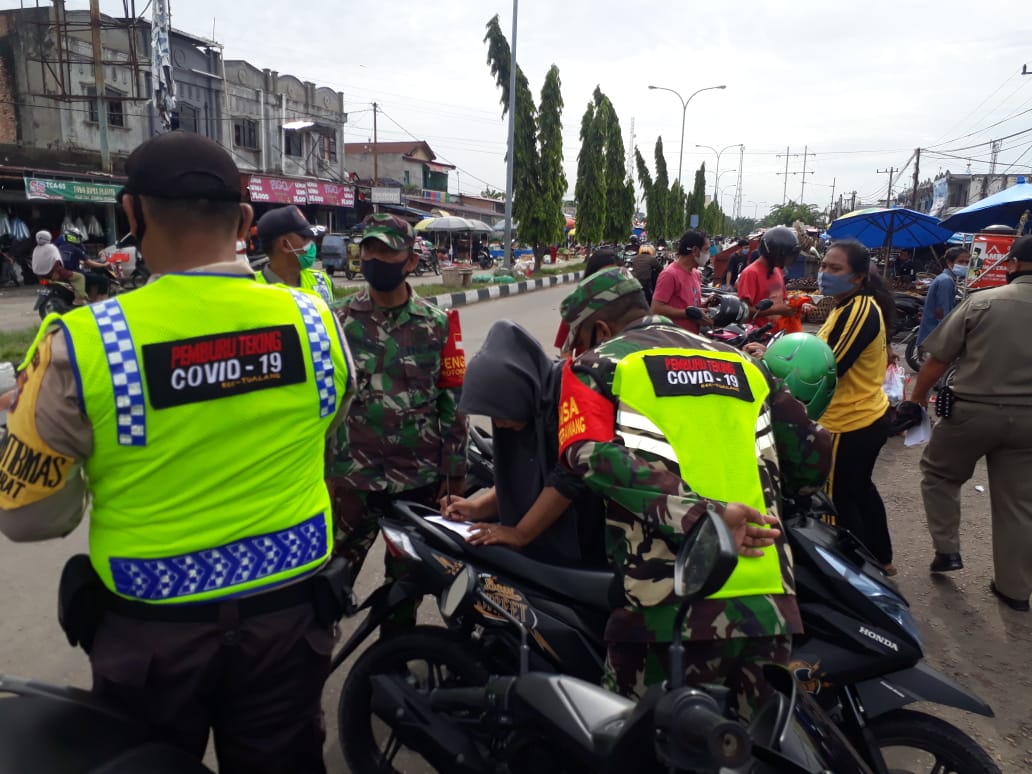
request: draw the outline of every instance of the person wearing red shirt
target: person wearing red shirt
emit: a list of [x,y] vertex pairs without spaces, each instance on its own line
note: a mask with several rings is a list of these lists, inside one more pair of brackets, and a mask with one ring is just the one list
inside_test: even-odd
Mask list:
[[[774,302],[768,309],[754,312],[754,320],[765,317],[794,317],[798,311],[786,302],[785,285],[782,268],[787,258],[798,254],[800,248],[796,235],[792,229],[780,226],[766,230],[761,238],[759,250],[760,256],[743,270],[737,281],[736,290],[738,297],[753,309],[763,300],[770,299]],[[785,326],[780,320],[775,320],[776,325]]]
[[676,260],[665,268],[657,279],[651,306],[652,314],[665,316],[681,328],[698,335],[702,326],[712,324],[709,316],[704,313],[699,269],[709,261],[710,240],[704,231],[689,230],[679,239],[676,250]]

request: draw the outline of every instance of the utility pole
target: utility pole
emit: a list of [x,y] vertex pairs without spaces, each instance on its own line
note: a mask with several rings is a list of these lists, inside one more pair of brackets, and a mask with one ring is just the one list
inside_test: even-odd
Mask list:
[[805,186],[806,176],[808,174],[813,174],[813,171],[807,171],[807,162],[808,156],[812,156],[817,155],[808,153],[808,146],[804,146],[804,152],[802,155],[803,159],[802,178],[800,200],[800,204],[804,203]]
[[378,103],[372,103],[373,117],[373,185],[377,186],[379,181],[378,166],[378,134],[377,123]]
[[921,150],[919,147],[915,149],[915,164],[912,182],[911,209],[916,210],[917,208],[917,201],[919,180],[920,164],[920,158]]
[[518,8],[518,0],[513,0],[513,16],[510,55],[510,66],[507,145],[507,160],[504,247],[504,267],[509,269],[512,265],[512,225],[515,136],[516,83],[517,61],[516,55]]
[[889,169],[881,169],[877,170],[877,173],[882,174],[888,174],[889,178],[888,190],[886,197],[886,208],[891,207],[893,181],[893,177],[898,170],[891,166]]
[[[373,169],[374,177],[372,186],[374,188],[378,187],[379,180],[378,169],[378,138],[377,123],[378,103],[372,103],[373,117]],[[374,212],[379,212],[379,207],[378,203],[374,202],[373,207]]]
[[734,205],[733,210],[735,221],[741,217],[742,183],[744,163],[744,153],[745,147],[743,143],[740,147],[740,161],[738,171],[737,185]]
[[[783,206],[787,204],[787,194],[788,170],[790,154],[790,146],[786,146],[785,160],[785,172],[777,174],[784,174],[783,204]],[[780,157],[780,153],[779,155],[776,157]]]
[[96,97],[96,109],[98,117],[100,153],[101,157],[101,171],[108,173],[112,171],[108,137],[108,116],[105,102],[106,92],[106,84],[102,53],[101,30],[101,17],[99,5],[99,0],[90,0],[90,22],[92,37],[93,63]]
[[850,212],[854,211],[856,208],[856,195],[857,193],[854,189],[851,193],[852,198],[851,201]]
[[832,219],[831,216],[834,211],[835,199],[835,191],[837,182],[837,178],[833,178],[833,181],[831,197],[829,205],[829,226]]
[[[804,154],[797,153],[793,154],[790,152],[790,148],[786,148],[786,154],[777,154],[777,159],[783,155],[786,159],[784,172],[778,172],[777,175],[784,175],[783,202],[783,206],[787,204],[787,184],[789,175],[801,174],[803,179],[803,184],[801,190],[801,196],[800,203],[802,203],[802,196],[805,191],[805,180],[807,174],[814,174],[813,170],[807,170],[807,157],[817,155],[808,152],[808,146],[804,146]],[[802,172],[789,172],[789,160],[792,158],[798,158],[803,157],[803,165]]]

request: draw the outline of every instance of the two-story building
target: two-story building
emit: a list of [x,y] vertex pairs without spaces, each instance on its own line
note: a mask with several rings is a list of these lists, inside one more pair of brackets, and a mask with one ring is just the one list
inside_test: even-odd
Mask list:
[[241,171],[247,174],[246,185],[258,216],[270,208],[288,203],[300,206],[310,220],[333,230],[342,230],[356,221],[355,191],[345,167],[345,156],[342,131],[347,120],[341,93],[289,75],[258,68],[242,59],[225,61],[225,79],[230,133],[225,144],[233,154]]
[[[88,11],[65,11],[62,2],[52,6],[0,11],[0,204],[32,227],[59,230],[62,223],[100,219],[108,233],[96,236],[96,242],[109,242],[128,227],[113,202],[123,178],[125,160],[133,148],[163,129],[152,101],[150,66],[151,27],[147,20],[100,17],[101,63],[105,82],[103,108],[107,126],[102,136],[96,98],[92,33]],[[177,103],[174,118],[179,129],[205,135],[227,147],[242,170],[242,188],[250,193],[258,214],[271,207],[291,203],[301,205],[310,219],[334,229],[355,221],[354,187],[347,182],[341,132],[346,119],[341,93],[236,60],[225,62],[219,42],[171,29],[169,47]],[[106,144],[111,170],[103,173],[102,146]]]

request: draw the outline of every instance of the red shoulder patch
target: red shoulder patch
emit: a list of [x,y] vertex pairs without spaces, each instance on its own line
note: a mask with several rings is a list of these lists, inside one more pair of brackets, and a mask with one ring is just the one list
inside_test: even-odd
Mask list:
[[615,407],[607,398],[588,387],[573,372],[571,362],[567,361],[563,371],[559,412],[559,444],[560,456],[574,443],[586,441],[610,442],[615,436]]

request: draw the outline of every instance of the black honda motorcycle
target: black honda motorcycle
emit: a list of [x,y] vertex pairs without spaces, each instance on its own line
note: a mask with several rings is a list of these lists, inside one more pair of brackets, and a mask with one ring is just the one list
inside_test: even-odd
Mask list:
[[[439,598],[443,618],[457,630],[469,629],[487,608],[518,632],[520,660],[517,676],[492,677],[483,686],[443,684],[427,693],[404,672],[379,673],[371,676],[373,712],[390,714],[399,743],[416,751],[438,771],[484,774],[499,772],[575,773],[642,772],[716,772],[729,769],[757,772],[809,772],[866,773],[870,771],[812,698],[798,689],[791,675],[783,668],[769,667],[766,674],[775,693],[746,728],[729,704],[729,690],[719,686],[686,687],[684,673],[683,621],[692,603],[718,590],[726,581],[738,561],[737,548],[727,528],[715,513],[699,519],[687,535],[675,563],[674,592],[682,601],[673,623],[668,682],[652,687],[639,703],[620,698],[591,682],[565,675],[529,671],[529,626],[510,607],[499,603],[472,566],[466,566]],[[396,761],[381,761],[393,768]]]
[[[826,525],[819,516],[834,512],[831,503],[822,496],[786,502],[784,523],[795,560],[797,593],[806,632],[794,642],[793,670],[877,773],[891,772],[881,752],[883,748],[911,748],[947,771],[999,772],[989,756],[971,739],[942,719],[903,708],[914,702],[928,701],[991,717],[991,707],[952,680],[924,664],[920,635],[905,600],[866,549],[847,531]],[[393,517],[380,523],[387,550],[412,568],[403,580],[379,588],[362,606],[369,614],[335,658],[334,669],[346,660],[395,608],[427,594],[439,595],[466,564],[474,566],[483,579],[484,592],[529,628],[531,647],[528,656],[533,671],[562,673],[592,682],[600,680],[605,650],[601,634],[610,610],[623,599],[611,573],[580,570],[539,563],[506,548],[472,546],[448,524],[423,507],[397,502]],[[489,674],[517,674],[520,646],[506,620],[488,606],[482,606],[480,619],[470,632],[421,626],[409,634],[376,643],[356,663],[345,682],[338,713],[340,740],[354,771],[363,771],[397,740],[379,713],[371,712],[370,678],[386,670],[421,671],[429,675],[428,690],[445,677],[480,686]],[[489,486],[492,473],[490,439],[473,427],[469,484]]]

